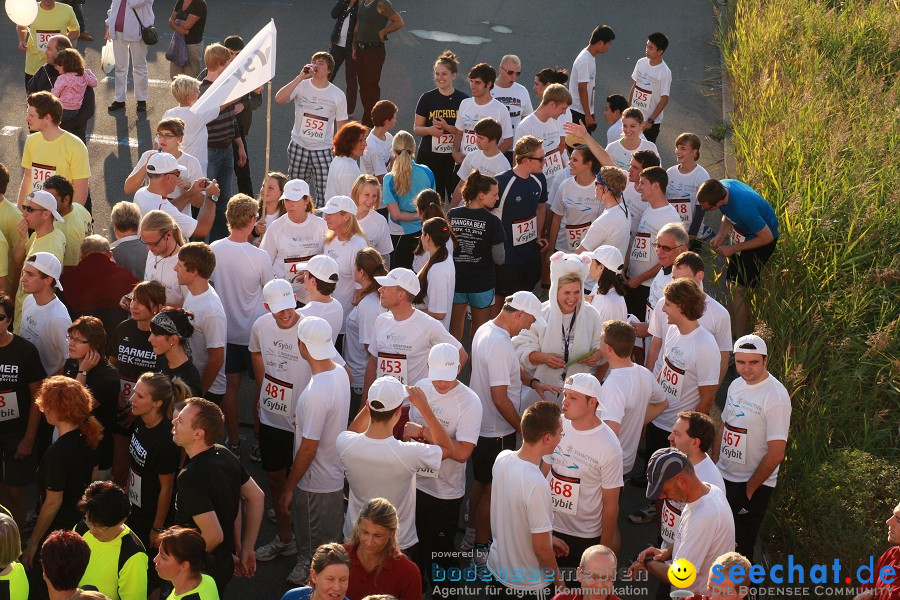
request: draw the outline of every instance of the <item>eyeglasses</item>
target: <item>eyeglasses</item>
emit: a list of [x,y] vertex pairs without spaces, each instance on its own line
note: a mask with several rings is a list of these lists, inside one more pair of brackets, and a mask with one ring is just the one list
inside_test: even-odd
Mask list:
[[29,213],[32,213],[38,211],[45,212],[49,209],[47,209],[40,207],[35,207],[27,205],[23,205],[23,210]]
[[517,76],[521,75],[521,71],[517,71],[506,69],[504,69],[508,76],[513,76],[513,75]]
[[534,156],[536,157],[529,156],[523,157],[526,159],[534,160],[542,163],[545,158],[545,154],[540,156]]
[[86,340],[73,337],[71,335],[67,335],[66,337],[67,341],[69,341],[78,344],[88,344],[88,341]]
[[159,244],[165,240],[169,232],[165,232],[156,242],[151,243],[141,239],[141,243],[145,244],[148,248],[155,249]]
[[110,530],[113,526],[100,526],[85,518],[84,520],[88,527],[98,532],[104,532]]
[[157,133],[155,138],[162,139],[174,139],[178,137],[180,137],[173,134],[167,134]]
[[671,252],[677,248],[677,246],[668,246],[657,243],[652,244],[655,249],[661,250],[665,252]]

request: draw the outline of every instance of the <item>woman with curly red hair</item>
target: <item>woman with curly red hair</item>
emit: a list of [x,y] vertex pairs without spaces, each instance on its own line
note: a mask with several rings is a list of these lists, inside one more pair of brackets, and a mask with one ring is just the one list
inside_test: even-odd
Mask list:
[[361,173],[357,160],[364,154],[366,147],[366,139],[369,132],[369,128],[356,121],[350,121],[343,126],[334,137],[332,150],[335,155],[329,169],[323,204],[329,199],[336,196],[350,196],[353,185]]

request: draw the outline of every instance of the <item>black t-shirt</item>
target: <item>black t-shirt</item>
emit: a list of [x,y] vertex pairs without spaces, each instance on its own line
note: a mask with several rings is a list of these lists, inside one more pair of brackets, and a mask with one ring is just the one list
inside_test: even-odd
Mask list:
[[149,371],[158,372],[158,358],[149,342],[150,331],[141,331],[134,320],[128,319],[119,324],[110,338],[108,352],[109,356],[115,358],[120,381],[120,400],[123,402],[131,396],[135,383],[142,374]]
[[[106,359],[102,359],[86,376],[86,386],[90,391],[99,405],[92,413],[104,427],[104,436],[97,449],[98,466],[102,470],[111,468],[113,457],[113,438],[109,434],[116,425],[117,409],[120,388],[118,371]],[[79,368],[77,359],[67,359],[63,368],[63,374],[73,379],[77,378]]]
[[[470,96],[456,89],[450,96],[445,96],[436,88],[423,94],[418,101],[415,111],[416,115],[425,117],[425,127],[432,127],[434,117],[443,118],[449,125],[455,125],[458,109],[462,101]],[[430,166],[434,164],[449,161],[453,162],[452,154],[437,154],[432,151],[432,136],[422,136],[416,157],[416,163]]]
[[250,476],[235,456],[223,446],[216,444],[207,450],[193,456],[176,478],[176,507],[175,524],[196,528],[193,516],[214,511],[225,535],[222,543],[210,553],[218,560],[229,559],[234,550],[234,538],[231,534],[240,504],[240,489]]
[[0,348],[0,434],[23,433],[27,430],[28,419],[33,403],[29,385],[45,378],[46,374],[41,362],[39,353],[34,344],[15,334],[9,344]]
[[88,447],[83,435],[78,428],[60,436],[45,452],[37,473],[38,489],[42,505],[47,491],[63,492],[63,501],[47,533],[56,529],[71,529],[82,517],[76,506],[87,487],[92,481],[93,470],[97,463],[95,450]]
[[[159,480],[160,475],[175,474],[178,470],[180,450],[175,444],[172,437],[172,422],[164,418],[154,428],[147,428],[142,419],[138,418],[135,422],[129,447],[131,470],[129,493],[131,504],[131,511],[128,521],[130,527],[146,542],[157,511],[161,487]],[[171,524],[173,516],[173,506],[170,506],[169,514],[164,525]]]
[[201,378],[198,370],[191,360],[187,360],[176,368],[170,368],[167,360],[165,356],[159,356],[159,362],[158,371],[166,375],[171,379],[177,377],[183,380],[190,388],[193,396],[202,397],[202,387]]
[[500,198],[503,203],[501,219],[505,238],[505,265],[519,265],[532,263],[540,260],[540,250],[537,243],[538,236],[536,215],[538,205],[547,202],[547,184],[544,175],[540,173],[524,178],[519,177],[511,169],[496,176]]
[[189,32],[185,37],[186,44],[197,44],[202,43],[205,28],[207,13],[207,5],[205,0],[192,0],[187,9],[183,9],[184,0],[177,0],[174,9],[176,16],[176,20],[186,21],[189,15],[195,15],[199,17],[198,21],[190,28]]
[[495,270],[491,249],[494,245],[503,243],[504,238],[501,220],[484,208],[471,208],[460,206],[448,211],[448,217],[457,240],[453,256],[456,269],[456,278],[455,291],[462,293],[484,292],[495,287]]

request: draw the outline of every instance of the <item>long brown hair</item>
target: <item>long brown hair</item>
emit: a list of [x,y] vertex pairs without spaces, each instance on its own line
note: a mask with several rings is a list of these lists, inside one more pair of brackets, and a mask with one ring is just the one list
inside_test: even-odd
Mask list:
[[422,230],[422,235],[429,235],[436,248],[418,275],[420,286],[420,291],[413,300],[413,303],[422,303],[427,295],[428,281],[428,274],[433,265],[449,259],[449,252],[447,248],[447,242],[451,238],[452,232],[449,223],[444,219],[440,217],[433,217],[424,222]]
[[171,420],[175,403],[183,401],[192,396],[192,392],[188,385],[179,377],[170,378],[162,373],[145,372],[138,378],[138,383],[143,383],[148,387],[150,396],[152,401],[162,403],[158,410],[159,414],[166,418]]
[[375,281],[375,276],[383,276],[387,274],[383,259],[380,253],[374,248],[370,247],[366,247],[358,252],[355,259],[355,267],[363,271],[370,280],[369,284],[361,290],[358,301],[354,300],[352,304],[356,306],[365,296],[377,291],[382,286]]
[[95,417],[91,416],[91,411],[94,404],[94,398],[90,391],[77,380],[57,375],[45,379],[34,402],[44,414],[51,410],[56,419],[77,426],[84,437],[86,443],[91,449],[96,449],[103,437],[103,427]]
[[395,507],[385,498],[374,498],[363,504],[353,528],[351,544],[356,549],[360,545],[359,527],[362,520],[368,520],[374,525],[383,527],[390,532],[389,541],[382,553],[375,574],[380,573],[387,558],[393,558],[399,556],[401,552],[399,546],[397,533],[399,528],[399,521]]
[[[258,200],[259,204],[259,208],[257,220],[264,220],[266,215],[266,207],[265,190],[268,178],[275,180],[282,193],[289,177],[282,172],[274,171],[267,173],[267,174],[261,187]],[[279,199],[277,204],[279,215],[284,215],[286,211],[283,199]]]

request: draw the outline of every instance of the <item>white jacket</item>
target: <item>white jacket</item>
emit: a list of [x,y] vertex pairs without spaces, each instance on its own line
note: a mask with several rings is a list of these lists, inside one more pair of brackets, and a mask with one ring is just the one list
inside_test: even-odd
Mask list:
[[135,15],[135,10],[144,27],[148,27],[154,24],[155,16],[153,12],[153,0],[113,0],[107,17],[106,24],[109,28],[110,35],[111,39],[115,39],[115,21],[119,11],[121,3],[127,3],[124,18],[124,25],[122,34],[124,41],[133,42],[142,41],[138,19]]

